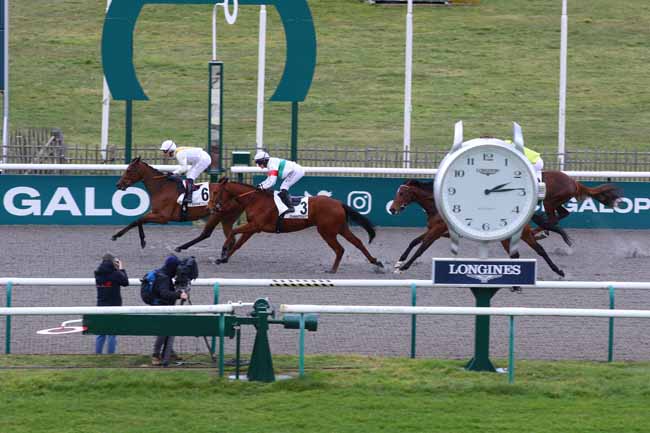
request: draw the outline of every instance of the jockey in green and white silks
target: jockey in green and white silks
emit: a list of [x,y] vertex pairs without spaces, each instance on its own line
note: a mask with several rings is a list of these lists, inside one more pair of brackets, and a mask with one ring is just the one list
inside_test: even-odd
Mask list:
[[543,160],[540,155],[541,154],[527,147],[524,147],[524,152],[526,156],[533,166],[538,181],[541,182],[542,180],[542,172],[544,165]]
[[254,160],[258,167],[268,169],[267,178],[258,185],[258,189],[263,190],[271,189],[276,183],[278,178],[282,179],[279,196],[283,202],[288,208],[288,212],[293,212],[294,210],[290,200],[288,190],[304,176],[304,170],[300,165],[295,162],[288,160],[272,157],[266,152],[261,150],[256,153]]

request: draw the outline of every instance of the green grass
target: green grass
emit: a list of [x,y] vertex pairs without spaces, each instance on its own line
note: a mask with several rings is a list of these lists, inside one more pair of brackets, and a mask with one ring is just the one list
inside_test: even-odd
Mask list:
[[[462,118],[466,123],[466,136],[509,135],[512,119],[521,122],[529,145],[550,151],[557,143],[557,104],[559,65],[560,1],[484,0],[476,7],[416,7],[414,15],[414,66],[412,146],[416,149],[446,149],[451,141],[453,122]],[[300,146],[336,145],[350,147],[378,146],[402,149],[405,8],[372,6],[358,0],[310,0],[317,34],[318,52],[316,75],[309,95],[300,108]],[[585,148],[650,150],[650,73],[650,4],[645,0],[571,2],[569,6],[569,54],[567,148]],[[69,143],[98,147],[100,131],[101,64],[100,41],[105,0],[11,1],[11,100],[13,127],[61,127]],[[136,26],[135,57],[137,72],[151,100],[134,104],[134,145],[153,146],[170,137],[183,144],[205,145],[207,137],[207,63],[211,55],[211,6],[146,5]],[[255,125],[258,7],[242,6],[236,25],[229,26],[219,19],[219,58],[225,62],[224,141],[230,148],[249,149],[255,144]],[[276,10],[269,7],[266,94],[270,98],[284,66],[284,36]],[[265,143],[287,144],[290,136],[290,107],[288,103],[267,103],[265,125]],[[114,103],[111,118],[111,143],[123,144],[123,103]]]
[[[647,384],[650,378],[650,363],[612,363],[519,361],[517,365],[515,385],[508,385],[506,375],[464,371],[461,361],[415,360],[395,358],[313,356],[307,358],[306,378],[280,381],[271,384],[234,382],[219,379],[212,370],[202,369],[37,369],[0,369],[1,432],[5,433],[20,432],[162,432],[175,431],[208,432],[484,432],[646,432],[650,416],[647,408],[650,398]],[[127,366],[143,362],[146,358],[125,356],[103,357],[19,357],[13,355],[0,357],[1,365],[50,364],[56,358],[58,365],[106,366],[106,360],[115,365]],[[295,371],[296,357],[275,356],[276,371]]]

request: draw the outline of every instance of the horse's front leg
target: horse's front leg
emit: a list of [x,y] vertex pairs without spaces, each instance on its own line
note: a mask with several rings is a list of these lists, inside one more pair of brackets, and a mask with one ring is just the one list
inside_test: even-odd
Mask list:
[[148,223],[156,223],[163,224],[167,223],[167,218],[161,215],[157,214],[148,213],[142,217],[130,223],[126,227],[114,234],[111,238],[114,242],[116,240],[134,227],[138,226],[140,239],[141,243],[141,247],[144,248],[146,244],[144,231],[142,225]]
[[[224,242],[222,249],[221,258],[216,260],[215,263],[218,264],[226,263],[233,253],[243,245],[254,233],[259,232],[259,229],[256,224],[248,223],[232,230]],[[242,235],[235,244],[235,237],[238,233]]]
[[411,241],[407,248],[399,258],[397,262],[395,263],[394,267],[396,268],[400,268],[400,267],[407,258],[413,248],[420,243],[421,243],[426,234],[426,232]]
[[443,223],[433,227],[425,233],[423,238],[422,243],[418,249],[408,261],[394,272],[397,273],[407,270],[417,258],[419,258],[433,243],[447,232],[447,226]]
[[186,243],[182,245],[175,248],[175,252],[180,252],[183,250],[188,248],[205,239],[210,237],[216,227],[219,223],[221,218],[219,215],[212,215],[209,219],[205,226],[200,235]]

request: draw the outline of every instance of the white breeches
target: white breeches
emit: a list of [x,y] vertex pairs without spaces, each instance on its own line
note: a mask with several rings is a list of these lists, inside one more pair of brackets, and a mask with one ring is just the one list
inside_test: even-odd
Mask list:
[[301,166],[298,170],[298,168],[293,170],[283,181],[280,188],[281,190],[284,189],[289,190],[291,186],[292,186],[301,179],[304,175],[304,170]]
[[211,162],[211,158],[205,154],[200,160],[200,161],[190,167],[186,174],[186,178],[191,179],[195,181],[198,176],[206,170],[209,166]]

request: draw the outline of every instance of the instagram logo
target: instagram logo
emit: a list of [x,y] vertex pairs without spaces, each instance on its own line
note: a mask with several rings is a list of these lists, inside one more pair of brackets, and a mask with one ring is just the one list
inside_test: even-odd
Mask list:
[[347,204],[351,207],[358,211],[359,213],[364,215],[370,213],[372,209],[372,196],[369,192],[365,191],[351,191],[347,197]]

